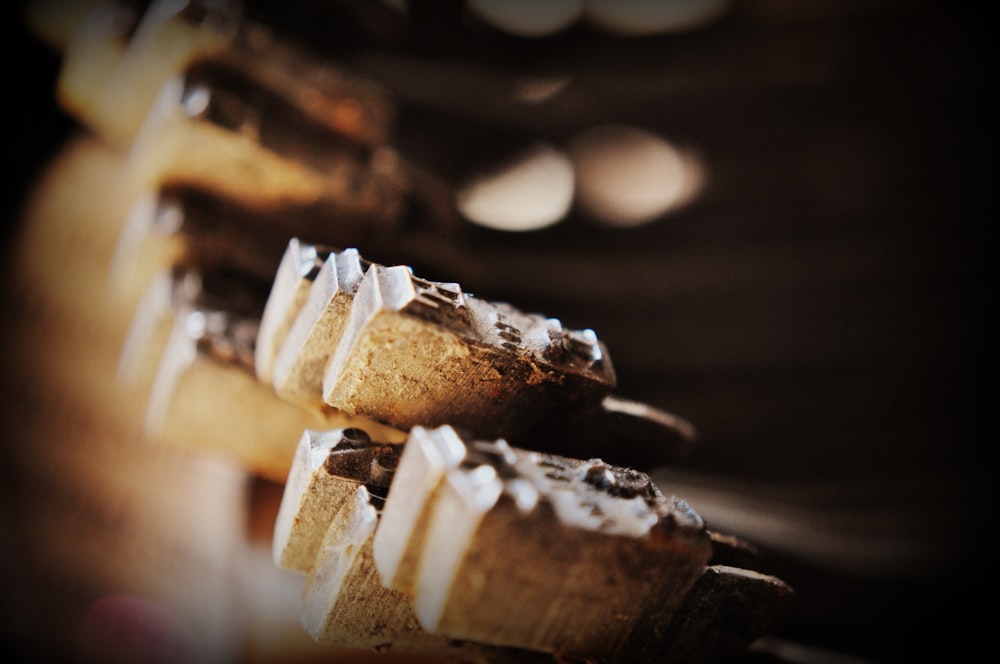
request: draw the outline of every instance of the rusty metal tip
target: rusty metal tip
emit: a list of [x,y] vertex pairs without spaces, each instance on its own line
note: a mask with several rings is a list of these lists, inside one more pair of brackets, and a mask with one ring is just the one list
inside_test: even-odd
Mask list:
[[348,447],[361,447],[371,444],[371,439],[368,433],[360,428],[353,427],[344,430],[341,434],[341,440],[339,446]]

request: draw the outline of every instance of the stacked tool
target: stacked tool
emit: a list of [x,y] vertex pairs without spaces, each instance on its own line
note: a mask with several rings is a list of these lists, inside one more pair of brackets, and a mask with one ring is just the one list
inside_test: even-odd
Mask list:
[[459,284],[425,278],[410,263],[435,264],[436,272],[475,276],[459,245],[461,222],[444,182],[394,148],[392,92],[243,17],[228,3],[154,3],[139,14],[129,5],[97,5],[67,34],[59,100],[107,143],[127,147],[126,180],[130,203],[109,268],[118,296],[136,305],[118,369],[120,379],[148,397],[144,426],[152,438],[194,454],[222,455],[253,476],[284,485],[272,538],[276,565],[306,575],[300,619],[316,642],[343,647],[488,661],[531,658],[616,661],[705,660],[738,653],[778,620],[792,593],[780,579],[753,571],[752,546],[713,531],[681,498],[665,494],[641,470],[672,461],[695,437],[691,425],[676,415],[619,396],[611,355],[593,329],[570,329],[559,320],[463,291]]

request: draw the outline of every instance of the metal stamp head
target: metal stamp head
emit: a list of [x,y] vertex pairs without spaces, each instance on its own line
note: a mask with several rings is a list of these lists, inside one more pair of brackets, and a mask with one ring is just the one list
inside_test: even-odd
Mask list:
[[460,329],[467,329],[472,324],[472,314],[469,310],[465,296],[457,283],[432,282],[415,276],[410,272],[410,287],[412,291],[411,303],[417,306],[412,309],[413,313],[425,318],[453,325]]
[[182,83],[177,108],[183,116],[205,121],[224,129],[259,140],[262,122],[261,107],[261,97],[265,96],[257,84],[225,58],[209,55],[197,59],[189,64],[182,74]]
[[314,280],[326,259],[336,251],[335,248],[323,245],[298,243],[299,256],[298,257],[299,261],[296,268],[300,277],[309,280]]
[[368,484],[386,489],[390,486],[400,459],[401,451],[399,446],[389,444],[378,446],[374,451],[370,466],[370,478]]
[[664,503],[665,507],[658,525],[668,533],[681,529],[686,529],[698,531],[705,531],[707,527],[703,518],[685,501],[673,496]]
[[604,355],[596,333],[593,329],[588,328],[581,330],[567,330],[564,336],[564,342],[570,354],[583,360],[590,365],[596,365],[603,361]]
[[587,484],[613,495],[613,490],[617,485],[616,477],[609,467],[601,459],[594,459],[588,461],[579,468],[579,475]]
[[197,310],[188,314],[187,321],[189,332],[196,341],[199,352],[223,363],[235,365],[254,373],[254,353],[259,323],[256,319],[239,317],[223,311]]
[[631,468],[613,467],[613,471],[616,481],[614,487],[615,494],[628,498],[641,495],[647,502],[662,500],[662,495],[647,474]]
[[476,465],[491,465],[500,477],[505,479],[516,477],[518,474],[515,468],[517,460],[517,455],[505,440],[501,439],[495,441],[475,441],[469,447],[468,455],[463,462],[463,467],[472,467]]
[[366,484],[370,489],[379,488],[378,494],[384,497],[395,474],[401,452],[401,446],[397,444],[374,442],[366,431],[352,427],[331,433],[337,437],[336,442],[328,449],[324,463],[325,470],[332,476],[346,478]]
[[180,199],[174,195],[161,195],[156,199],[152,220],[152,229],[157,233],[164,236],[172,236],[179,232],[184,225],[186,209]]
[[600,366],[604,360],[604,352],[593,329],[575,330],[566,329],[557,319],[546,319],[544,330],[547,336],[547,342],[543,351],[543,357],[554,364],[562,364],[579,369],[588,369]]
[[204,117],[209,109],[210,103],[212,100],[212,91],[209,86],[198,81],[187,81],[182,91],[179,104],[181,112],[185,117],[192,118],[197,118]]
[[529,457],[530,462],[544,469],[544,476],[549,479],[555,481],[568,483],[573,481],[575,468],[572,462],[573,460],[561,456],[532,452]]
[[337,446],[328,451],[324,466],[325,470],[332,476],[353,478],[357,480],[367,480],[370,474],[371,456],[365,449],[351,448],[344,449]]
[[347,449],[358,449],[371,445],[371,439],[368,433],[360,428],[353,427],[345,429],[341,432],[340,440],[335,448],[340,450]]

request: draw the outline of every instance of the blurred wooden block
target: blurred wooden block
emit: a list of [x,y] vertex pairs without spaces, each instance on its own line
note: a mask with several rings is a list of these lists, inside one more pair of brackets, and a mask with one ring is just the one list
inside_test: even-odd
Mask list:
[[236,36],[223,47],[191,58],[164,83],[131,150],[131,174],[136,190],[153,190],[163,187],[195,185],[259,209],[273,209],[284,206],[315,206],[326,211],[332,223],[361,222],[384,229],[392,227],[404,211],[404,199],[411,189],[397,153],[387,142],[394,111],[391,100],[376,82],[349,73],[284,40],[265,27],[244,20]]
[[118,148],[127,148],[138,136],[165,83],[195,57],[213,52],[224,47],[231,35],[217,25],[211,30],[208,21],[195,21],[164,2],[154,2],[142,13],[124,3],[91,3],[91,7],[66,13],[35,11],[31,17],[38,33],[49,35],[52,42],[62,46],[63,63],[56,87],[57,99],[64,108],[103,140]]

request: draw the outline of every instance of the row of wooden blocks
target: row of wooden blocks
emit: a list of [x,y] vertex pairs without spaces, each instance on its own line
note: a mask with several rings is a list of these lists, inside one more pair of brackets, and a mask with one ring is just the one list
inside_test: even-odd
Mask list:
[[[642,661],[695,661],[738,651],[767,629],[791,595],[787,584],[737,563],[732,553],[743,545],[712,532],[683,501],[667,497],[634,467],[660,465],[694,436],[689,424],[672,414],[618,397],[612,359],[594,331],[569,329],[556,320],[464,292],[460,285],[421,278],[407,265],[367,261],[356,248],[398,260],[412,251],[445,272],[468,263],[455,259],[453,193],[392,146],[394,100],[376,83],[315,58],[262,26],[157,4],[125,26],[114,5],[87,15],[63,42],[65,65],[58,85],[61,103],[109,143],[129,148],[127,176],[136,203],[122,233],[111,273],[123,284],[148,284],[123,355],[124,374],[153,366],[147,426],[198,449],[222,448],[254,473],[286,484],[274,536],[275,563],[307,575],[303,622],[319,642],[358,648],[432,653],[486,661],[558,658]],[[404,241],[414,228],[424,232],[417,243]]]

